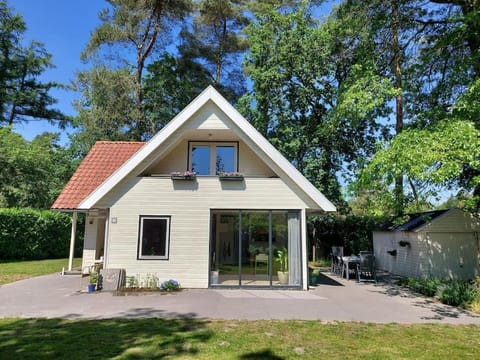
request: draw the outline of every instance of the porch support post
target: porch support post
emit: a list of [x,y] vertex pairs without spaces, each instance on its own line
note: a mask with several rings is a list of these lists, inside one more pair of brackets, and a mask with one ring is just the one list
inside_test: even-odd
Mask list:
[[74,211],[72,217],[71,237],[70,242],[69,262],[68,263],[68,271],[72,271],[74,254],[75,240],[76,235],[77,217],[77,213],[78,212]]
[[307,291],[308,287],[308,263],[307,240],[307,220],[306,209],[302,209],[300,215],[301,223],[300,221],[301,235],[301,246],[302,270],[303,268],[302,275],[302,289]]

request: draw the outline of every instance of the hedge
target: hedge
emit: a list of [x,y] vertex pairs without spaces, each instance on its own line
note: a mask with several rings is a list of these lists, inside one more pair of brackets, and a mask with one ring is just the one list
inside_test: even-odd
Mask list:
[[[30,260],[63,258],[68,257],[69,252],[71,228],[71,215],[47,210],[41,210],[26,208],[4,208],[0,210],[0,260]],[[77,226],[76,251],[76,256],[80,253],[83,246],[83,217]]]

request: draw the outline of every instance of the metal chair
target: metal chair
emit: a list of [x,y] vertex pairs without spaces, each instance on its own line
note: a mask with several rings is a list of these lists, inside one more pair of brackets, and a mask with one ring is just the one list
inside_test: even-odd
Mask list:
[[359,255],[360,257],[360,261],[357,265],[357,282],[366,281],[372,281],[376,283],[376,279],[375,260],[374,255],[370,252],[361,251]]
[[331,272],[336,275],[341,276],[342,272],[342,259],[344,251],[342,246],[334,246],[332,247],[331,260]]

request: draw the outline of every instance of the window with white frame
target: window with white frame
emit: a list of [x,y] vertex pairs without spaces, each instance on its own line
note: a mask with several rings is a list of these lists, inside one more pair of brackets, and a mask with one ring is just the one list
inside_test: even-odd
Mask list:
[[236,172],[238,167],[238,142],[217,142],[213,143],[209,142],[189,142],[189,169],[199,175],[216,175],[222,173]]
[[149,259],[168,260],[169,254],[170,221],[170,216],[140,216],[140,218],[138,252],[138,259]]

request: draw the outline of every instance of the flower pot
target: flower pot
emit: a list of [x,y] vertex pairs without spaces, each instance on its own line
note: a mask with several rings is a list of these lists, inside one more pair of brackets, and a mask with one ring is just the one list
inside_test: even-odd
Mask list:
[[194,181],[196,179],[196,175],[171,175],[171,179],[174,180]]
[[87,288],[88,293],[93,293],[95,290],[96,285],[94,284],[89,284],[88,283]]
[[237,176],[219,176],[220,181],[243,181],[244,177],[241,175]]
[[288,285],[289,280],[288,277],[288,270],[287,272],[277,271],[277,275],[278,277],[279,283],[284,285]]

